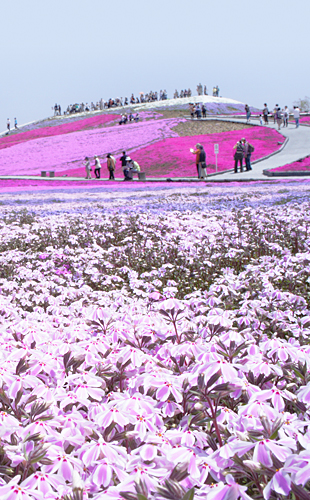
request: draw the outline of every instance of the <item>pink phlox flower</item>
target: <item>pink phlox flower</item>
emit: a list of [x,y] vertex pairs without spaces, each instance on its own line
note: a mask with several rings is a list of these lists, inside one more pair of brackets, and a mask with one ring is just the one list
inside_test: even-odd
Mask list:
[[231,328],[232,324],[230,317],[231,314],[230,311],[227,311],[220,308],[212,308],[208,315],[208,324],[216,326],[221,326],[225,328]]
[[271,452],[275,455],[277,459],[284,463],[288,456],[290,456],[292,452],[290,448],[285,445],[289,444],[295,449],[297,444],[292,440],[285,439],[282,446],[282,440],[275,441],[267,439],[260,441],[255,445],[253,455],[253,459],[255,462],[259,462],[263,465],[270,468],[273,464],[272,459],[270,453]]
[[77,407],[84,406],[85,404],[86,408],[89,404],[89,400],[87,398],[83,398],[76,393],[77,392],[67,391],[69,392],[65,393],[58,397],[58,399],[60,402],[60,408],[63,409],[67,406],[73,404],[77,404]]
[[126,347],[120,350],[120,356],[123,360],[123,364],[130,360],[133,366],[139,368],[146,360],[146,356],[141,350],[128,346],[126,346]]
[[135,392],[130,396],[127,391],[122,393],[114,393],[113,396],[117,408],[122,411],[131,411],[138,415],[142,411],[152,415],[156,412],[156,401],[152,398],[150,396],[144,395],[138,392]]
[[97,441],[93,441],[82,446],[80,453],[80,457],[84,464],[88,467],[96,462],[105,458],[109,460],[110,462],[115,463],[123,464],[123,461],[127,456],[125,449],[117,445],[113,445],[112,443],[106,443],[101,436]]
[[154,461],[150,464],[146,465],[143,461],[142,463],[140,456],[133,458],[127,462],[126,471],[130,476],[133,482],[137,482],[141,479],[145,482],[149,490],[154,490],[156,486],[169,476],[170,470],[165,468],[158,467]]
[[285,471],[291,473],[292,479],[295,484],[304,486],[310,479],[310,453],[309,449],[301,451],[298,455],[292,455],[287,459],[284,467]]

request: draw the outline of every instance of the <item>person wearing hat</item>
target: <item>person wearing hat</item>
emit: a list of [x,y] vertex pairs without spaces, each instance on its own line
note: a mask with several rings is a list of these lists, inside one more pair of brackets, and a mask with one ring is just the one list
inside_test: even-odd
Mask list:
[[101,166],[100,161],[98,157],[98,156],[93,157],[95,158],[94,172],[97,179],[100,179],[100,174]]

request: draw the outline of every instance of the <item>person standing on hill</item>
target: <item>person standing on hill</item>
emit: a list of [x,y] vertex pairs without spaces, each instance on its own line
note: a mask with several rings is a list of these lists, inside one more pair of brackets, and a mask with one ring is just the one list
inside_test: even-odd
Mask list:
[[198,177],[199,180],[201,177],[201,173],[200,158],[201,150],[200,148],[202,147],[201,144],[197,143],[195,147],[197,149],[190,149],[190,152],[196,155],[196,165]]
[[98,157],[98,156],[93,157],[95,158],[94,172],[97,179],[100,179],[100,174],[101,166],[100,161]]
[[298,106],[294,106],[294,110],[293,113],[296,125],[296,129],[297,128],[299,127],[300,111],[299,107]]
[[107,166],[109,173],[109,180],[115,180],[114,174],[115,168],[115,160],[110,153],[107,156]]
[[245,138],[242,139],[243,147],[243,153],[245,160],[246,171],[248,171],[252,170],[251,163],[251,155],[254,148],[253,146],[249,144]]
[[14,125],[15,129],[18,129],[17,120],[15,116],[14,121]]
[[269,111],[266,103],[264,103],[263,113],[264,121],[265,124],[268,125],[268,117]]
[[7,122],[7,128],[9,134],[10,131],[10,120],[8,117]]
[[200,178],[203,179],[207,179],[207,175],[206,168],[207,170],[206,159],[206,154],[204,149],[202,145],[199,146],[200,153],[199,160],[200,174]]
[[249,108],[248,104],[245,105],[245,110],[246,114],[247,124],[250,120],[251,113],[250,110],[250,106]]
[[91,173],[90,162],[88,157],[85,157],[85,161],[84,163],[86,171],[86,179],[91,179]]
[[240,172],[243,172],[243,159],[244,151],[242,139],[235,144],[234,149],[236,150],[234,154],[235,165],[234,166],[234,173],[238,173],[238,161],[240,165]]

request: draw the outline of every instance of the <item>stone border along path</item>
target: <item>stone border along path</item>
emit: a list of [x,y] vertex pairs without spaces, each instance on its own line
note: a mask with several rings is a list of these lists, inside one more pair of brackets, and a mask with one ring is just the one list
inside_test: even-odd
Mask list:
[[[232,151],[232,169],[221,173],[209,174],[207,182],[217,182],[244,181],[277,179],[276,175],[271,177],[264,175],[263,171],[267,169],[275,168],[295,162],[309,155],[310,155],[310,127],[301,125],[297,129],[293,123],[289,123],[288,127],[281,128],[280,132],[286,139],[282,147],[277,151],[266,157],[257,160],[252,163],[252,171],[235,174],[233,170],[234,161]],[[64,176],[50,178],[31,175],[8,175],[4,176],[0,176],[0,179],[17,180],[56,181],[70,181],[91,182],[82,177],[76,177]],[[206,182],[195,177],[175,177],[171,178],[167,176],[163,178],[155,178],[147,177],[146,181],[140,181],[135,179],[131,182],[182,182]],[[219,117],[211,116],[209,117],[200,119],[199,121],[221,121],[235,123],[247,124],[246,118],[230,117]],[[248,124],[261,127],[257,118],[253,118]],[[281,172],[281,179],[288,179],[292,180],[292,175]],[[269,125],[266,127],[277,129],[277,125],[270,120]],[[293,176],[295,179],[305,177],[305,172]],[[93,180],[104,182],[108,182],[107,178]],[[123,181],[123,178],[116,178],[115,181]],[[193,163],[193,171],[195,166]]]

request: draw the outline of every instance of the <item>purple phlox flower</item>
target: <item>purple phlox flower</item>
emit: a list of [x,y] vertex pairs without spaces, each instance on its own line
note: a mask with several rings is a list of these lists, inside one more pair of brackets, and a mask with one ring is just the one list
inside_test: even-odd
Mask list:
[[277,389],[271,389],[269,390],[261,390],[259,393],[257,392],[253,395],[249,402],[249,404],[250,404],[255,401],[265,401],[269,399],[271,399],[274,408],[279,412],[283,412],[283,411],[285,407],[284,399],[282,398],[288,399],[286,394],[282,391]]
[[169,298],[159,303],[159,307],[165,311],[168,312],[174,309],[175,312],[179,311],[183,311],[185,308],[185,304],[180,300],[173,298]]
[[128,478],[128,474],[117,465],[106,460],[101,460],[94,470],[92,477],[92,482],[98,487],[102,486],[106,488],[110,485],[112,477],[114,472],[118,478],[119,481],[122,482]]
[[171,451],[167,453],[167,456],[172,463],[188,462],[188,472],[192,478],[196,478],[200,477],[200,472],[198,468],[197,461],[198,463],[202,460],[197,457],[195,452],[192,449],[179,445],[174,447]]
[[61,474],[65,481],[71,481],[73,470],[77,470],[81,473],[83,470],[83,464],[81,460],[69,454],[64,453],[63,449],[57,446],[51,446],[48,451],[46,457],[53,461],[53,464],[44,466],[44,472],[52,473],[52,474],[56,473]]
[[[267,439],[260,441],[255,445],[253,456],[253,461],[258,462],[267,467],[272,467],[273,464],[270,452],[274,454],[278,460],[284,463],[288,456],[292,453],[290,448],[286,446],[282,446],[282,440],[278,440],[277,442]],[[289,440],[289,442],[294,449],[296,448],[296,444],[293,440]],[[283,441],[286,445],[288,440],[287,439]]]
[[263,491],[265,500],[269,500],[272,490],[279,494],[287,496],[291,489],[291,479],[289,475],[285,472],[283,467],[276,472],[270,482],[266,486]]
[[176,377],[171,380],[167,379],[158,380],[159,377],[152,376],[147,379],[145,384],[154,387],[158,387],[156,394],[157,400],[162,401],[167,401],[168,398],[175,398],[176,403],[181,403],[183,400],[183,398],[180,387],[180,380]]
[[14,376],[14,380],[9,386],[8,392],[10,397],[14,399],[19,391],[23,388],[30,388],[35,387],[39,385],[43,385],[42,381],[36,377],[25,373],[26,374],[22,374]]
[[310,479],[310,453],[309,449],[300,452],[299,455],[291,455],[287,460],[284,467],[285,471],[291,473],[293,482],[297,484],[297,485],[301,484],[303,487]]
[[123,459],[127,457],[127,454],[124,448],[118,446],[111,443],[106,443],[101,436],[97,441],[92,441],[84,445],[81,449],[80,457],[84,464],[88,467],[92,465],[99,460],[106,458],[111,462],[123,464]]
[[243,500],[252,500],[246,493],[247,487],[239,485],[229,473],[226,478],[226,484],[221,481],[221,482],[209,485],[205,485],[198,493],[199,497],[204,498],[207,500],[237,500],[239,497]]
[[1,499],[6,500],[44,500],[44,495],[41,491],[33,489],[28,485],[24,485],[24,483],[18,484],[21,477],[20,475],[17,475],[8,483],[4,485],[0,486],[0,493]]
[[255,417],[266,416],[271,420],[275,420],[278,416],[278,412],[274,409],[264,402],[263,402],[255,400],[253,402],[243,406],[239,408],[239,415],[251,415]]
[[297,396],[298,400],[303,402],[304,404],[309,405],[310,403],[310,382],[305,386],[301,387],[297,393]]
[[157,455],[157,448],[155,445],[151,444],[146,444],[139,448],[140,456],[141,457],[143,461],[153,461],[154,459]]
[[145,414],[140,414],[135,416],[135,421],[136,419],[134,430],[138,433],[137,436],[138,437],[144,442],[147,432],[155,433],[156,431],[155,420],[154,415],[149,415],[151,414],[143,413]]
[[[133,421],[133,417],[127,412],[118,410],[115,406],[106,409],[101,413],[96,416],[96,420],[97,424],[104,428],[106,428],[113,422],[119,425],[123,428],[124,427]],[[114,405],[116,403],[112,402]]]
[[169,475],[170,469],[157,467],[157,465],[154,460],[151,464],[147,465],[142,462],[140,456],[135,456],[130,460],[129,460],[126,467],[126,471],[130,476],[133,482],[137,482],[142,479],[146,484],[149,490],[152,490]]
[[225,328],[231,328],[232,324],[232,322],[230,318],[230,312],[222,309],[220,308],[214,308],[209,312],[208,317],[208,324],[210,324],[216,326],[221,326]]
[[47,258],[48,258],[49,255],[46,253],[42,253],[44,254],[40,254],[39,257],[42,261],[43,260]]

